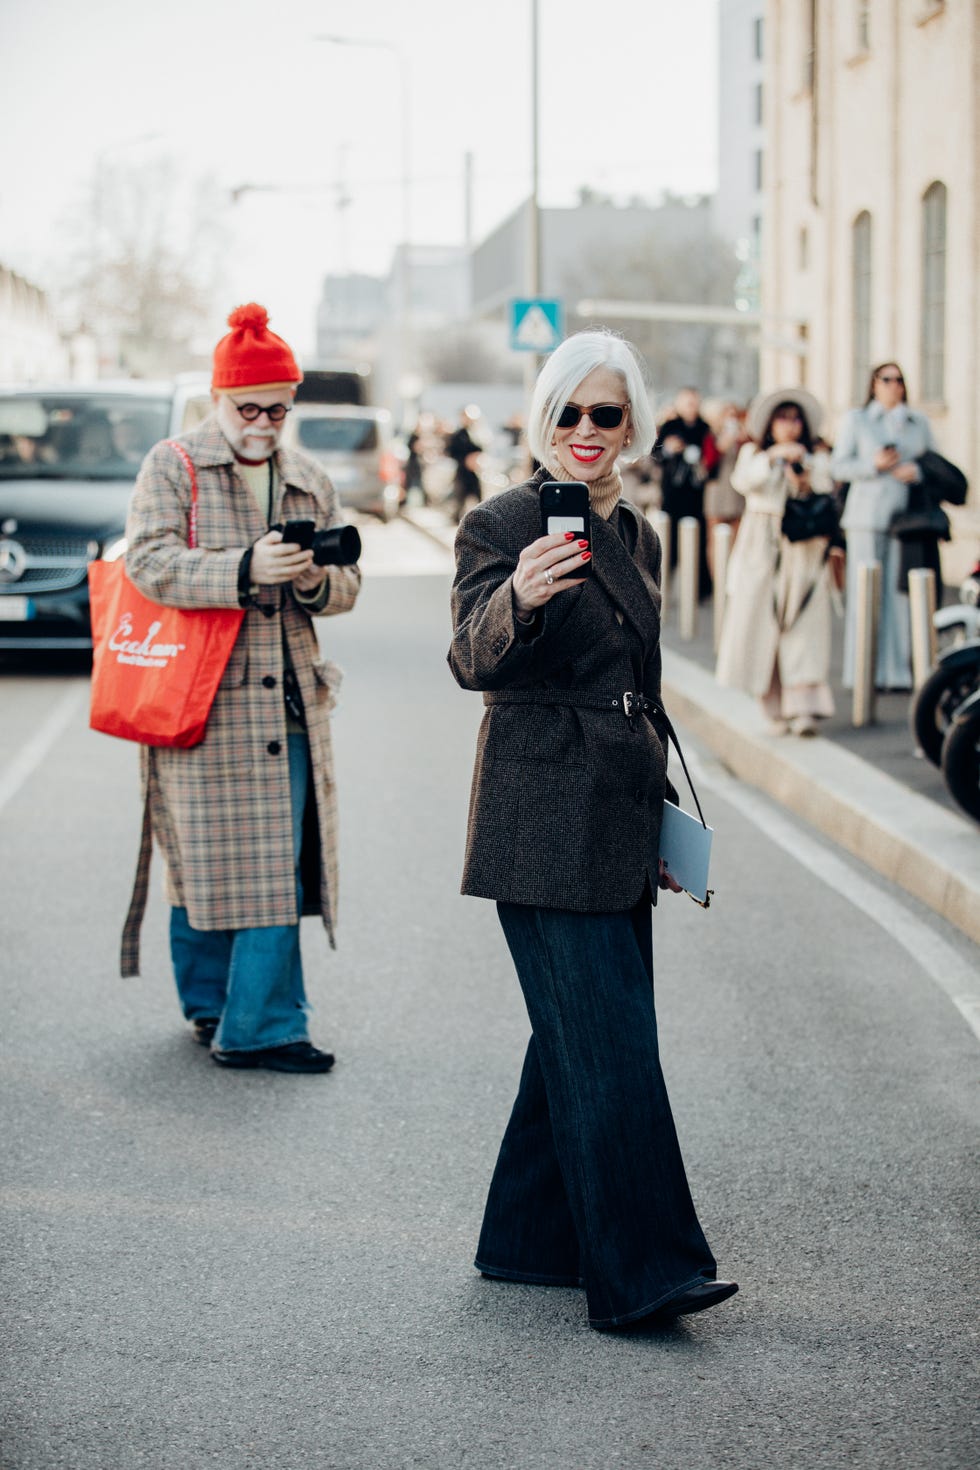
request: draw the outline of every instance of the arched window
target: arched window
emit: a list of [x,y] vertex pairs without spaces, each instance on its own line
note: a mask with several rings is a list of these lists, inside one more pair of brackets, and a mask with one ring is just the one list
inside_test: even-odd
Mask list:
[[946,232],[947,190],[941,182],[934,182],[923,196],[922,223],[922,277],[920,391],[924,400],[934,403],[943,402],[945,383]]
[[863,401],[871,357],[871,214],[864,210],[855,218],[852,230],[852,400],[859,403]]

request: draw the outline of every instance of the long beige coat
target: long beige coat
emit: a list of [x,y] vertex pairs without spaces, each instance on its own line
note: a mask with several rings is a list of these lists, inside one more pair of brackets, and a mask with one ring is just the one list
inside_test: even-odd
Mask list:
[[[143,837],[132,904],[123,937],[122,974],[137,974],[139,929],[146,897],[151,844],[154,836],[166,860],[166,890],[169,903],[186,907],[191,925],[198,930],[229,930],[297,922],[291,827],[286,725],[282,686],[284,637],[303,697],[309,737],[315,802],[308,807],[302,864],[305,911],[319,912],[332,942],[337,905],[336,800],[329,714],[341,674],[321,657],[311,618],[345,612],[353,606],[361,580],[357,568],[330,567],[325,591],[311,609],[300,605],[288,588],[263,586],[249,608],[213,704],[204,741],[191,749],[142,747]],[[127,573],[142,593],[165,605],[186,608],[238,607],[238,571],[243,552],[269,529],[249,489],[236,471],[234,456],[214,417],[180,439],[196,467],[199,487],[197,549],[189,549],[190,476],[175,450],[163,441],[148,454],[135,486],[127,527]],[[281,449],[275,457],[281,484],[271,521],[312,517],[319,528],[340,522],[337,499],[328,479],[311,458]]]
[[[794,489],[781,465],[773,466],[764,452],[751,443],[742,447],[732,477],[732,485],[745,496],[746,505],[729,564],[724,619],[716,670],[719,683],[762,697],[769,692],[775,668],[782,688],[827,684],[831,649],[831,613],[829,571],[826,559],[827,537],[792,543],[781,535],[780,526],[787,496]],[[828,456],[822,452],[815,455],[810,466],[810,485],[815,492],[833,489]],[[810,598],[800,610],[810,588]]]
[[623,691],[641,692],[659,704],[661,679],[660,624],[660,542],[642,513],[620,500],[617,514],[626,517],[632,555],[611,523],[592,517],[593,578],[580,587],[562,592],[546,605],[535,636],[523,637],[514,620],[511,580],[521,550],[541,534],[539,484],[550,477],[543,470],[528,483],[487,500],[464,517],[456,539],[457,571],[452,594],[454,633],[448,662],[462,688],[483,691],[487,707],[480,730],[470,804],[462,892],[479,897],[582,912],[623,911],[638,902],[648,881],[657,897],[656,851],[667,784],[665,732],[656,714],[625,718]]

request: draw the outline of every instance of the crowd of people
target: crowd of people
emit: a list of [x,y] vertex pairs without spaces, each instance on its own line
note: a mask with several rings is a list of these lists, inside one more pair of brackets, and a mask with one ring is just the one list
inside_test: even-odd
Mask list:
[[[719,682],[757,697],[773,732],[809,736],[835,711],[829,676],[833,609],[844,617],[844,686],[853,688],[857,568],[874,559],[882,565],[877,684],[883,690],[911,689],[907,582],[902,578],[901,548],[888,527],[922,473],[915,461],[935,444],[926,416],[908,406],[904,377],[898,365],[890,361],[872,369],[865,403],[844,416],[835,447],[822,437],[823,408],[812,394],[795,386],[759,394],[748,406],[725,400],[704,404],[697,388],[684,386],[660,416],[651,450],[623,466],[624,494],[644,510],[663,509],[670,521],[670,566],[677,566],[680,522],[691,517],[699,526],[698,590],[702,600],[714,592],[714,528],[723,523],[732,529],[731,554],[727,566],[724,621],[716,671]],[[455,429],[442,425],[438,450],[456,464],[449,496],[456,521],[482,498],[479,474],[483,445],[476,428],[479,411],[467,407]],[[512,478],[517,483],[539,466],[529,450],[516,458]]]
[[773,732],[810,736],[835,709],[829,680],[833,607],[845,616],[843,686],[853,688],[855,674],[857,579],[859,565],[874,560],[882,566],[876,683],[883,690],[910,690],[912,682],[907,581],[902,577],[902,546],[890,529],[896,515],[907,509],[910,487],[923,480],[919,457],[935,446],[927,417],[909,406],[904,376],[896,362],[885,362],[871,369],[865,402],[845,415],[834,447],[821,434],[824,408],[811,393],[794,386],[759,394],[745,410],[728,402],[705,414],[695,389],[683,388],[660,426],[647,477],[671,523],[672,561],[676,561],[677,527],[682,516],[694,517],[701,530],[700,594],[712,591],[713,528],[721,522],[732,526],[733,539],[724,591],[725,607],[716,673],[721,684],[746,691],[759,700]]

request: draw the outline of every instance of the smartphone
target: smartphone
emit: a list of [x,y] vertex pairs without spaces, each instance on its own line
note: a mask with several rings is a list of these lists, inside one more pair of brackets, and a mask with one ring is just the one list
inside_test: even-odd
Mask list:
[[[551,534],[570,531],[578,538],[588,539],[591,552],[591,537],[588,487],[584,482],[544,482],[540,488],[541,522],[542,534]],[[575,578],[591,575],[591,561],[585,563],[572,574]]]
[[282,529],[283,542],[298,545],[302,550],[312,549],[315,530],[315,523],[313,519],[287,520]]

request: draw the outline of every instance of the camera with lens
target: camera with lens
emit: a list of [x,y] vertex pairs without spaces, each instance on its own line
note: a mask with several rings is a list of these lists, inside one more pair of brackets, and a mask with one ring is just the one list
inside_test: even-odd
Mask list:
[[313,561],[318,566],[338,565],[345,566],[355,564],[361,555],[362,545],[357,527],[349,525],[343,525],[316,532],[313,539]]

